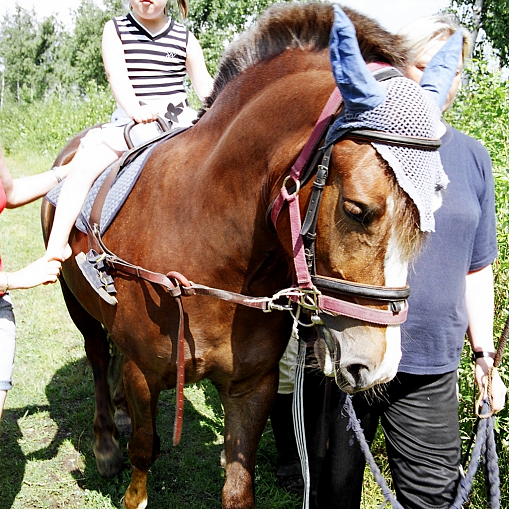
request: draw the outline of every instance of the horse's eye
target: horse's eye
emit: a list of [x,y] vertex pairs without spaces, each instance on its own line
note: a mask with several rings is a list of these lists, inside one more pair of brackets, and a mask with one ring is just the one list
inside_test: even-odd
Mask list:
[[346,214],[351,218],[358,221],[362,221],[364,217],[364,212],[361,206],[351,201],[346,201],[346,199],[343,203],[343,208]]

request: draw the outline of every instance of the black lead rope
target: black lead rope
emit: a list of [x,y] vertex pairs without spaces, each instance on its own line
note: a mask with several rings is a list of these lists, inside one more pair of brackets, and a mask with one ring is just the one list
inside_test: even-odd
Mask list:
[[[470,494],[475,476],[480,462],[482,462],[487,498],[491,509],[500,509],[500,476],[494,431],[495,416],[492,411],[490,399],[491,395],[488,390],[488,399],[483,401],[481,415],[486,417],[482,418],[478,415],[474,427],[473,432],[463,458],[462,467],[464,469],[475,438],[475,443],[466,474],[462,477],[458,485],[456,497],[448,509],[461,509]],[[383,508],[388,500],[395,509],[401,509],[401,505],[396,500],[392,492],[388,487],[376,464],[354,410],[350,395],[346,395],[344,407],[350,419],[349,427],[354,431],[357,441],[374,476],[383,493],[385,500]],[[499,341],[493,369],[497,369],[501,363],[509,336],[509,315]]]

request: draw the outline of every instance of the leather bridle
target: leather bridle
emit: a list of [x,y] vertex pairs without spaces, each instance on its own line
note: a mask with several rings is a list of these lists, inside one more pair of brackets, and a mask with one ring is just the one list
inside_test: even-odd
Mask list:
[[[303,306],[315,312],[325,312],[346,316],[368,322],[383,325],[402,324],[406,319],[408,307],[406,302],[411,292],[408,284],[403,287],[390,287],[362,284],[334,278],[316,275],[316,228],[321,200],[329,172],[330,159],[334,143],[344,138],[429,150],[437,150],[441,144],[440,139],[435,139],[398,135],[381,131],[360,129],[346,131],[332,143],[319,149],[317,147],[324,138],[342,103],[342,98],[339,90],[335,89],[323,111],[309,139],[285,180],[279,194],[269,209],[270,220],[275,229],[277,225],[277,220],[284,205],[288,203],[292,236],[293,258],[298,287],[309,296],[312,293],[315,305]],[[301,221],[298,194],[303,180],[307,181],[315,170],[316,174],[308,207],[303,221]],[[350,301],[359,298],[370,301],[375,305],[386,304],[388,309],[380,309],[358,304]],[[390,69],[385,69],[384,80],[395,76]],[[313,153],[321,153],[321,163],[316,165],[317,157],[312,158]],[[380,68],[380,64],[368,64],[373,69]],[[287,185],[290,180],[293,184],[290,191]]]

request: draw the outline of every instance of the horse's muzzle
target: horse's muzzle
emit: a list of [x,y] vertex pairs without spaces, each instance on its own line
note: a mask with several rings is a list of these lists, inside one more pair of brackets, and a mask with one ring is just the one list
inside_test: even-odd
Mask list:
[[334,376],[337,384],[341,390],[347,393],[353,393],[369,389],[376,384],[386,382],[393,378],[396,373],[401,355],[400,342],[400,332],[398,326],[372,326],[357,320],[344,317],[337,317],[321,314],[324,325],[317,325],[318,339],[315,346],[315,354],[322,369],[327,376]]

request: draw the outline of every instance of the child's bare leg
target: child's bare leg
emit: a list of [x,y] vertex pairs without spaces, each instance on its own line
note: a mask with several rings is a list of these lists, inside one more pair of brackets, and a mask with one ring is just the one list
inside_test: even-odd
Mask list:
[[1,419],[3,411],[3,409],[5,401],[7,395],[7,391],[4,390],[0,390],[0,419]]
[[68,244],[69,234],[77,218],[89,191],[96,178],[111,164],[118,159],[119,153],[115,151],[105,144],[101,143],[96,145],[86,147],[78,151],[72,163],[72,167],[62,187],[56,208],[55,217],[47,248],[45,258],[49,260],[54,259],[63,261],[71,255],[71,250]]

